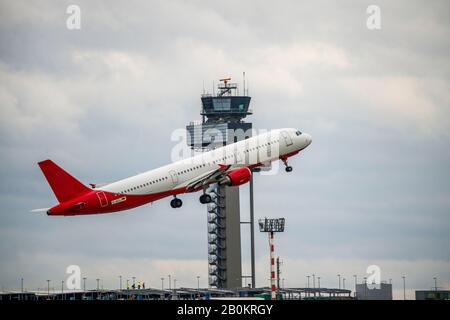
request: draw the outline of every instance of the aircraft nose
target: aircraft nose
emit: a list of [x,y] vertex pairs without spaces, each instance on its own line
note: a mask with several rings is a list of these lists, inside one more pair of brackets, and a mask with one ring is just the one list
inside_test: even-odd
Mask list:
[[306,133],[303,134],[306,144],[306,146],[309,146],[311,144],[312,140],[312,136]]

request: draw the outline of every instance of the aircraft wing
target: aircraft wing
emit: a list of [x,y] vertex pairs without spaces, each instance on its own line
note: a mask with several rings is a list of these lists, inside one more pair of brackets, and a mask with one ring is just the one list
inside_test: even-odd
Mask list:
[[187,187],[186,185],[187,191],[187,192],[191,192],[199,190],[203,188],[203,186],[206,186],[210,184],[218,182],[220,180],[230,171],[231,165],[227,165],[219,164],[219,168],[210,172],[195,178],[188,182]]

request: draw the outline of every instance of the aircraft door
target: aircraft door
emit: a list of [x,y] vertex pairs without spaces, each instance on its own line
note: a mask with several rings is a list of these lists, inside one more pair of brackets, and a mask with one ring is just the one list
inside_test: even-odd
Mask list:
[[105,194],[102,190],[101,192],[97,192],[96,194],[99,200],[101,208],[102,207],[106,207],[108,204],[108,202]]
[[173,185],[176,185],[178,182],[178,178],[177,174],[174,170],[170,170],[169,172]]
[[292,139],[289,134],[285,131],[281,131],[281,135],[283,138],[285,142],[287,147],[292,145],[293,143]]
[[244,160],[242,156],[239,151],[236,151],[235,156],[235,162],[236,164],[240,164],[243,163]]

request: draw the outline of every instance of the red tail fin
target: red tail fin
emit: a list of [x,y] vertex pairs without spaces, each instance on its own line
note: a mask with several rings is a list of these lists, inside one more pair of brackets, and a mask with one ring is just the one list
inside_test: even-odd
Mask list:
[[60,203],[71,199],[77,196],[91,190],[61,168],[52,161],[50,160],[46,160],[38,163],[41,169],[54,193],[57,199]]

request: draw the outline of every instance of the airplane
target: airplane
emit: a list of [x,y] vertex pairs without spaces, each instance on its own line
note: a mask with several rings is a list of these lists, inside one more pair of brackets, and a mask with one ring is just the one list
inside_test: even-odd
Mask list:
[[288,165],[288,158],[297,154],[311,144],[313,138],[309,135],[293,128],[286,128],[272,130],[254,137],[208,151],[180,161],[115,182],[100,186],[93,184],[89,187],[83,184],[50,160],[45,160],[38,163],[59,203],[50,208],[36,209],[31,211],[46,211],[48,216],[68,216],[111,213],[130,209],[168,197],[173,196],[170,204],[173,209],[182,207],[182,201],[177,195],[203,190],[199,200],[203,204],[209,203],[213,200],[206,190],[212,184],[232,186],[239,186],[248,182],[251,177],[251,169],[261,167],[277,160],[283,161],[286,172],[292,172],[292,167]]

